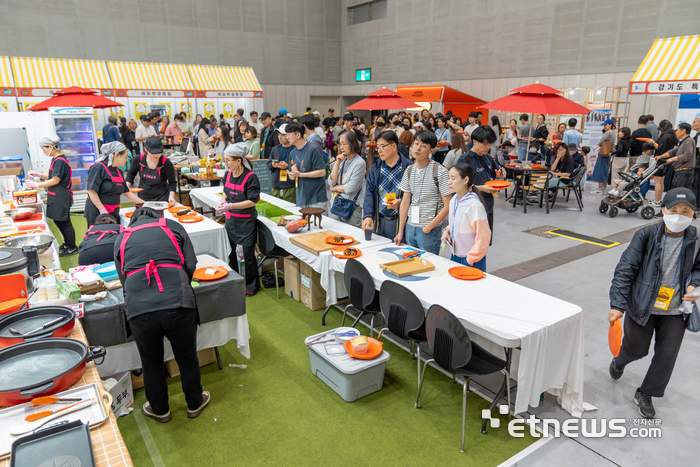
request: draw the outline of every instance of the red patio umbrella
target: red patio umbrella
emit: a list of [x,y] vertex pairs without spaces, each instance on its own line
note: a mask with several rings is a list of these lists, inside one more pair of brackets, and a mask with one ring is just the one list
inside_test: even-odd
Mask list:
[[106,108],[124,106],[120,103],[101,96],[97,95],[97,91],[74,86],[62,90],[56,91],[52,97],[29,108],[30,111],[43,111],[47,110],[51,107],[81,107]]
[[347,107],[348,110],[378,110],[399,109],[414,108],[420,106],[414,102],[402,97],[394,91],[384,88],[382,89],[368,94],[366,98]]

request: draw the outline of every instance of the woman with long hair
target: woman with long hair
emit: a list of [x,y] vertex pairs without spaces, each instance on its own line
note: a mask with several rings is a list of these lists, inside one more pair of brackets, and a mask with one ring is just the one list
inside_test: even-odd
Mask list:
[[610,175],[610,163],[612,146],[616,145],[617,137],[617,132],[615,132],[615,125],[613,120],[609,119],[604,122],[603,135],[597,145],[602,148],[604,143],[611,143],[606,145],[606,147],[610,147],[610,152],[605,153],[599,151],[592,176],[591,175],[590,180],[598,183],[598,189],[592,192],[592,194],[602,194],[606,193],[606,189]]
[[226,128],[221,125],[217,127],[215,135],[216,142],[214,143],[214,147],[217,156],[223,158],[223,154],[226,147],[231,144],[231,137],[230,132],[226,130]]
[[[333,195],[333,200],[330,217],[341,222],[360,228],[362,221],[362,204],[364,200],[364,190],[366,170],[366,165],[360,154],[361,150],[361,144],[353,131],[347,131],[339,136],[338,145],[339,153],[328,180],[328,184]],[[340,217],[337,213],[335,202],[337,197],[354,202],[354,209],[348,218]],[[403,131],[402,136],[406,135],[412,136],[409,131]]]
[[511,142],[512,146],[511,150],[509,151],[509,155],[518,156],[518,145],[519,133],[517,125],[517,121],[515,119],[511,119],[509,123],[509,128],[505,130],[503,139]]
[[452,135],[451,142],[451,149],[448,153],[443,162],[443,166],[448,169],[454,166],[460,157],[467,152],[466,144],[464,136],[461,134],[456,134],[456,133]]
[[399,138],[398,151],[405,157],[411,159],[411,147],[413,143],[414,138],[413,134],[409,131],[404,131]]
[[566,143],[560,142],[554,147],[552,164],[550,171],[553,175],[549,182],[549,187],[552,189],[556,189],[561,185],[568,185],[570,177],[574,169],[574,163]]
[[[656,155],[663,155],[678,144],[678,139],[673,128],[673,124],[668,120],[664,119],[658,124],[659,134],[656,142],[654,143]],[[666,184],[666,180],[672,180],[673,176],[673,166],[666,167],[668,168],[661,169],[654,175],[655,187],[655,200],[653,204],[654,207],[660,207],[660,204]]]

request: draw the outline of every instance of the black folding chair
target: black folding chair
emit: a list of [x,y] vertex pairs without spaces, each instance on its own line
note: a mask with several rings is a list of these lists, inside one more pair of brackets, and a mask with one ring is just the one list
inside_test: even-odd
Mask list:
[[387,327],[380,331],[379,338],[384,330],[388,330],[397,337],[410,342],[411,346],[411,352],[417,360],[417,368],[418,382],[420,382],[420,344],[427,341],[425,330],[425,312],[419,299],[407,288],[393,281],[386,281],[381,285],[379,296],[380,308]]
[[566,200],[568,203],[571,192],[574,192],[580,211],[582,211],[583,205],[581,193],[581,185],[587,170],[586,166],[581,166],[574,170],[570,177],[568,185],[559,185],[553,194],[552,207],[553,207],[558,197],[559,190],[566,191]]
[[271,232],[264,222],[259,219],[257,220],[258,234],[258,245],[263,257],[258,262],[258,268],[262,265],[265,260],[270,259],[274,260],[275,280],[275,284],[278,300],[279,298],[279,282],[277,264],[278,259],[290,256],[288,252],[275,244],[274,238]]
[[471,341],[464,326],[455,316],[440,305],[432,305],[429,310],[426,319],[426,335],[429,346],[433,355],[433,359],[427,360],[424,365],[423,372],[419,385],[415,407],[420,408],[420,397],[426,368],[429,363],[434,362],[443,369],[453,374],[464,377],[461,452],[464,453],[465,425],[467,392],[469,391],[470,377],[479,376],[500,372],[504,372],[507,386],[506,397],[510,414],[510,397],[509,376],[505,361],[495,356]]
[[370,313],[372,316],[370,324],[370,337],[373,337],[373,327],[375,315],[381,312],[379,304],[379,295],[374,286],[374,282],[371,275],[364,265],[355,259],[352,258],[347,260],[344,275],[344,283],[349,295],[350,303],[345,309],[343,313],[343,320],[341,325],[344,325],[346,315],[349,307],[357,309],[360,314],[353,323],[352,327],[355,327],[363,316]]

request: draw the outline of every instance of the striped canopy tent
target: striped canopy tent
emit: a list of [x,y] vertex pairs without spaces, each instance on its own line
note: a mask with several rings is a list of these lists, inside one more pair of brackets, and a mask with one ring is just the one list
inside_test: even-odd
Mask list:
[[630,82],[629,94],[671,94],[700,93],[700,35],[656,39]]
[[120,91],[131,90],[178,91],[192,90],[193,86],[188,76],[186,66],[181,64],[150,63],[140,62],[119,62],[111,61],[107,63],[117,95],[121,95]]
[[104,62],[99,60],[88,60],[66,59],[42,58],[12,57],[11,64],[19,95],[29,94],[32,89],[48,89],[55,90],[67,88],[73,86],[97,90],[107,90],[113,88]]
[[15,90],[15,86],[10,64],[9,57],[4,56],[0,56],[0,94],[8,96],[14,96]]
[[194,88],[197,92],[197,97],[262,97],[262,89],[252,68],[248,67],[226,66],[198,65],[186,65],[194,85]]

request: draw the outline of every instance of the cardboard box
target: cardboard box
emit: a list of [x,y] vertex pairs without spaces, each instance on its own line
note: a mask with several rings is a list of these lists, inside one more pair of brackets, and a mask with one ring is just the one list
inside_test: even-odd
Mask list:
[[300,273],[300,294],[301,302],[309,308],[314,311],[320,310],[326,308],[326,292],[321,285],[320,280],[320,274],[311,268],[308,264],[301,262]]
[[[214,348],[208,348],[197,352],[197,356],[199,361],[199,366],[202,367],[216,361],[216,356]],[[180,375],[180,371],[175,359],[165,362],[166,371],[170,377],[175,377]]]
[[19,176],[23,174],[23,169],[22,167],[10,168],[4,168],[4,165],[3,168],[0,168],[0,176]]
[[191,197],[190,199],[189,193],[183,193],[177,194],[176,192],[176,197],[181,204],[185,206],[192,206],[191,201]]
[[138,389],[140,389],[144,387],[143,373],[142,371],[139,376],[135,376],[133,372],[134,371],[130,372],[131,378],[132,388],[134,391]]
[[296,301],[300,301],[300,260],[293,257],[284,258],[283,269],[284,267],[285,293]]
[[104,379],[113,378],[118,382],[108,391],[111,395],[113,400],[111,408],[116,417],[127,414],[122,412],[129,408],[134,403],[133,390],[131,382],[130,372],[126,372],[121,375],[111,376]]

